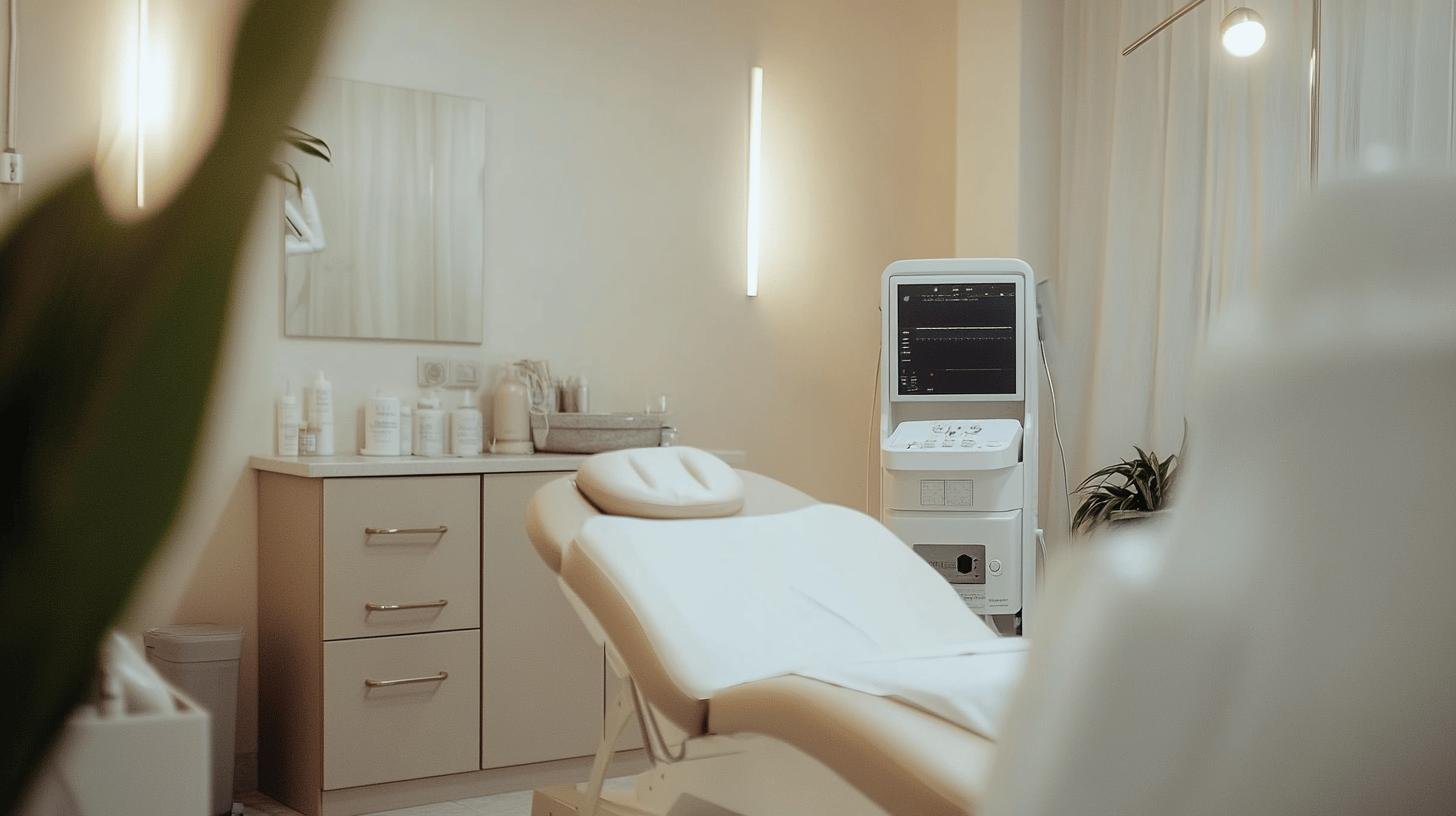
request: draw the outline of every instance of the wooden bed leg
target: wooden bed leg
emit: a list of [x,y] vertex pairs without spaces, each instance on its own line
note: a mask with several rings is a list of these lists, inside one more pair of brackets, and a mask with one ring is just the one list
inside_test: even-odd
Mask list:
[[596,816],[607,769],[615,752],[615,747],[619,737],[634,713],[631,683],[623,683],[606,714],[603,724],[602,735],[593,763],[590,776],[581,792],[579,816]]

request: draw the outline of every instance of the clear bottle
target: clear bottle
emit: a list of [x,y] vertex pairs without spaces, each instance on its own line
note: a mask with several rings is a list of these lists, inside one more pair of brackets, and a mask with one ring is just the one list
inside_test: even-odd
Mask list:
[[299,455],[304,456],[311,456],[318,455],[318,445],[319,437],[317,429],[308,423],[304,423],[300,428],[298,437]]

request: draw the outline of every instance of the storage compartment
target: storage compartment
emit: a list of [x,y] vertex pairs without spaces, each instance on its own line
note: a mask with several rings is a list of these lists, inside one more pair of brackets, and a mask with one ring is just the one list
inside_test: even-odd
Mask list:
[[479,631],[472,630],[324,643],[324,743],[323,788],[328,790],[477,770],[480,766]]
[[531,419],[533,441],[537,451],[561,453],[592,453],[638,447],[657,447],[661,444],[664,416],[656,414],[551,413],[546,415],[532,414]]
[[479,627],[479,476],[461,476],[328,479],[324,487],[323,634],[324,640],[472,628]]
[[482,478],[485,542],[483,557],[484,614],[481,639],[486,657],[482,677],[482,768],[498,768],[593,754],[601,732],[603,649],[593,641],[562,593],[557,578],[536,553],[527,536],[523,509],[541,486],[564,477],[560,472],[525,474],[487,474]]

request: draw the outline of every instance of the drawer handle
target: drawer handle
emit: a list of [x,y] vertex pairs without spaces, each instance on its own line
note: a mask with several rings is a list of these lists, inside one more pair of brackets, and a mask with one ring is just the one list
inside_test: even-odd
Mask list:
[[443,535],[448,532],[448,525],[440,525],[432,527],[400,528],[364,527],[365,536],[384,535],[432,534]]
[[441,608],[448,604],[448,600],[442,599],[436,601],[396,604],[382,604],[370,602],[366,602],[365,607],[368,612],[409,610],[418,609]]
[[384,680],[376,680],[368,678],[364,679],[364,685],[369,688],[376,688],[389,687],[412,684],[442,682],[448,679],[448,672],[442,671],[432,675],[407,678]]

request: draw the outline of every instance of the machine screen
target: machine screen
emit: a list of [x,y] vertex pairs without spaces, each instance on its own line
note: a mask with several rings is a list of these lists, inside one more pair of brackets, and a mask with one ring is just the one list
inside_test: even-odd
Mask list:
[[1017,300],[1015,283],[941,283],[898,285],[898,395],[961,395],[1014,394],[1017,390]]

